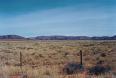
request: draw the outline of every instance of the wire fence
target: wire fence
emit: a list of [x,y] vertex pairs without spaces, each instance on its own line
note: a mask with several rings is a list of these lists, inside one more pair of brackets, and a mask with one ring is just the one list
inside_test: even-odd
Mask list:
[[[62,67],[65,66],[61,64],[57,65],[58,64],[54,65],[46,65],[42,66],[32,65],[34,66],[23,65],[23,55],[21,51],[19,54],[19,63],[20,61],[19,65],[18,65],[15,67],[11,66],[7,66],[4,61],[4,59],[1,59],[0,64],[0,78],[116,78],[116,75],[112,74],[112,72],[97,76],[93,75],[88,75],[87,72],[77,73],[71,75],[67,75],[62,72]],[[82,57],[80,58],[81,60],[81,64],[82,62]],[[7,60],[8,61],[9,61],[8,57]],[[82,55],[81,51],[80,54]]]

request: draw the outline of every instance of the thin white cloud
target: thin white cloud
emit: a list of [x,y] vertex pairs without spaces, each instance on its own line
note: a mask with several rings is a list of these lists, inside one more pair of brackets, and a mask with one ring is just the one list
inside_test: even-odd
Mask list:
[[[105,33],[107,29],[108,30],[107,26],[108,28],[110,24],[111,27],[114,27],[116,24],[115,22],[111,22],[115,20],[114,17],[116,17],[116,11],[112,12],[107,12],[107,9],[95,8],[87,8],[87,10],[83,9],[79,10],[74,6],[72,7],[57,8],[45,10],[32,12],[32,13],[25,14],[11,17],[5,18],[1,21],[0,25],[4,27],[0,27],[1,28],[8,29],[10,30],[5,32],[23,33],[30,32],[34,34],[38,33],[49,34],[53,33],[53,34],[57,33],[56,34],[60,33],[61,34],[68,34],[72,33],[77,34],[78,31],[81,35],[82,34],[84,30],[85,31],[89,33],[90,28],[92,31],[92,32],[100,30],[101,31],[102,29]],[[110,30],[110,31],[115,33],[114,30],[115,29]],[[94,28],[96,27],[100,27],[98,28]],[[106,25],[107,27],[105,28]],[[100,28],[101,27],[101,30]]]

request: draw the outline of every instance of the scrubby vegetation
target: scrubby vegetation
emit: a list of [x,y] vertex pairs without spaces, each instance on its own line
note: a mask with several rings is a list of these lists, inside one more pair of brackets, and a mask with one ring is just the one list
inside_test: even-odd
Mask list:
[[110,67],[106,67],[98,65],[95,66],[89,69],[89,73],[95,75],[101,75],[107,73],[111,70]]
[[[93,78],[95,75],[99,77],[100,78],[110,78],[114,77],[115,78],[116,68],[116,41],[114,40],[105,41],[79,40],[61,40],[41,41],[36,41],[26,40],[24,41],[0,41],[0,78],[19,78],[18,76],[22,76],[23,74],[24,78],[28,77],[26,78]],[[83,65],[80,64],[80,50],[82,50],[83,54]],[[20,51],[22,54],[22,61],[20,61]],[[22,65],[20,65],[21,63],[19,62],[22,62]]]
[[81,64],[75,63],[68,63],[68,64],[64,66],[63,71],[65,73],[68,75],[78,73],[82,72],[84,69],[84,68]]

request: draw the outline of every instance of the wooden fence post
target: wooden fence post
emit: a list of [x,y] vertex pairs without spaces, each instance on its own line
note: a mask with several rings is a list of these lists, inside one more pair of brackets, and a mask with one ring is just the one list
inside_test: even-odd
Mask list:
[[20,51],[20,67],[22,70],[22,53]]
[[82,55],[82,50],[80,50],[80,64],[83,65],[82,58],[83,60]]

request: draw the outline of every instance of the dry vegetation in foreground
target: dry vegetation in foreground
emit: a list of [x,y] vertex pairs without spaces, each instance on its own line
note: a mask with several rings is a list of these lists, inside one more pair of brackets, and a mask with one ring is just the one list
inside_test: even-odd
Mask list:
[[[55,41],[0,41],[0,78],[116,78],[116,41],[101,41],[89,40],[91,41],[85,40],[86,41],[80,40],[81,41],[77,40],[73,41],[69,40],[65,41],[66,40],[61,41],[57,41],[57,40]],[[80,56],[79,51],[82,50],[83,54],[83,63],[84,71],[80,72],[75,72],[75,70],[72,74],[68,74],[63,71],[63,68],[69,63],[79,63],[80,61]],[[101,65],[105,66],[110,67],[111,71],[109,72],[105,72],[104,74],[96,75],[88,73],[88,69],[92,68],[95,69],[96,64],[100,63],[99,64],[104,63]],[[22,66],[21,68],[20,59],[20,51],[22,54]]]

